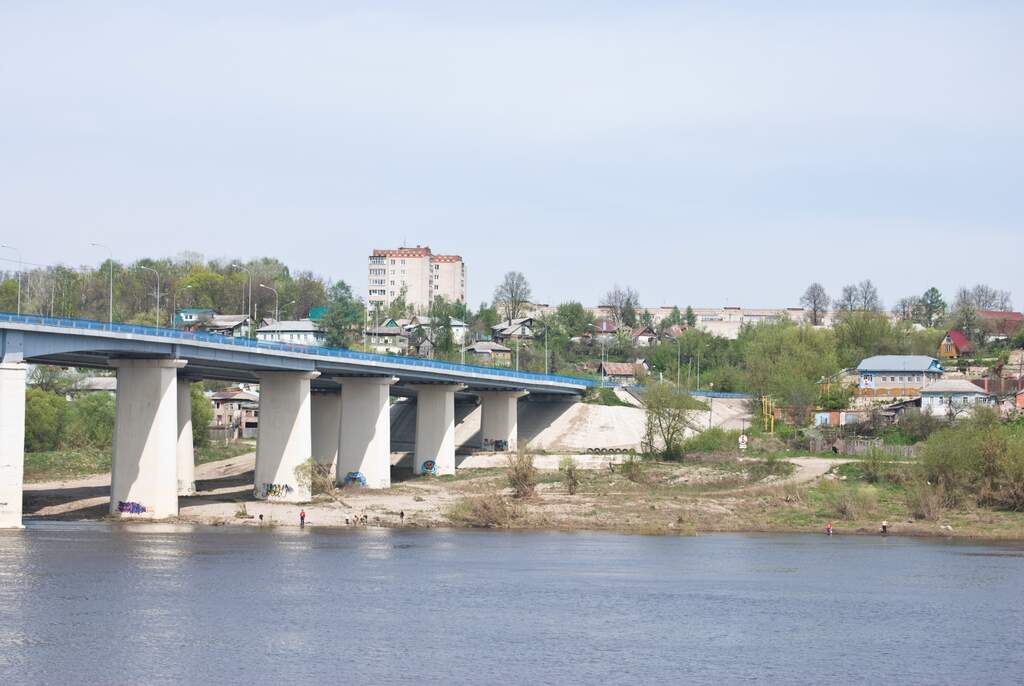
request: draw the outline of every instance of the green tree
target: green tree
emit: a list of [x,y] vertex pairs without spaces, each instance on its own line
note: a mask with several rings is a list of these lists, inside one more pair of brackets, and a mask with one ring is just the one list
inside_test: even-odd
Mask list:
[[696,327],[697,322],[697,318],[695,313],[692,307],[688,305],[685,311],[685,322],[690,329]]
[[920,307],[916,321],[927,328],[932,328],[938,325],[946,313],[947,306],[939,290],[934,287],[930,287],[922,296],[920,300]]
[[622,306],[619,322],[627,327],[635,327],[637,324],[637,315],[635,307],[631,301],[627,300]]
[[211,401],[205,396],[203,382],[190,383],[191,413],[193,439],[193,444],[195,448],[205,447],[209,442],[209,427],[213,418],[213,407]]
[[824,288],[820,283],[815,282],[808,286],[800,301],[806,313],[809,323],[814,326],[820,325],[830,305],[831,301]]
[[816,403],[820,393],[820,382],[839,371],[835,349],[835,337],[831,331],[796,324],[788,321],[768,322],[744,328],[740,334],[745,363],[749,376],[750,391],[759,396],[771,395],[791,410],[794,417],[801,420]]
[[54,450],[59,445],[67,413],[67,402],[63,396],[37,388],[29,388],[26,393],[25,420],[25,451],[32,452]]
[[318,324],[324,333],[326,345],[333,348],[347,348],[360,335],[359,328],[363,322],[364,312],[362,302],[354,297],[348,284],[343,281],[338,281],[330,289],[328,293],[328,303],[326,312]]
[[84,395],[70,403],[65,431],[63,435],[63,446],[71,448],[89,447],[97,449],[105,449],[112,445],[116,408],[114,395],[106,392],[97,392]]
[[411,309],[406,299],[407,295],[407,288],[404,284],[400,289],[398,294],[391,302],[386,311],[387,316],[392,319],[402,319],[408,317]]
[[910,328],[905,325],[894,325],[887,315],[879,312],[865,310],[845,311],[834,326],[839,363],[844,367],[853,367],[866,357],[884,354],[900,354],[906,352],[909,345],[908,333]]
[[479,308],[475,316],[475,320],[474,325],[477,332],[484,335],[489,335],[493,326],[495,326],[499,321],[500,316],[496,308],[485,302],[480,304]]
[[584,307],[581,303],[574,301],[569,301],[558,306],[555,315],[556,324],[567,336],[577,336],[582,335],[587,331],[587,327],[594,323],[594,317],[591,311]]
[[430,322],[427,328],[427,337],[431,344],[436,355],[443,357],[449,357],[454,354],[456,345],[452,327],[453,313],[457,308],[442,296],[436,296],[431,306],[429,315]]
[[686,430],[697,428],[693,413],[703,406],[686,393],[668,383],[654,383],[647,386],[643,399],[646,410],[644,448],[647,453],[657,453],[668,459],[680,459],[683,455],[683,444]]
[[0,283],[0,311],[11,312],[16,312],[18,299],[18,286],[16,278],[8,278]]

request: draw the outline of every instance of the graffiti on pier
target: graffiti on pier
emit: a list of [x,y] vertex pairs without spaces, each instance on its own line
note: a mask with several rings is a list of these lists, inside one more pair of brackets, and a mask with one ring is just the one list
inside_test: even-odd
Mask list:
[[361,472],[354,471],[349,473],[345,476],[344,483],[346,485],[356,484],[362,486],[367,486],[367,481],[365,477]]
[[263,483],[256,490],[256,496],[262,498],[285,497],[294,490],[289,484],[283,484]]
[[421,468],[421,473],[436,476],[437,474],[437,466],[435,460],[427,460],[422,463]]
[[136,502],[128,501],[119,501],[117,508],[119,513],[136,514],[141,514],[146,512],[146,507]]
[[509,448],[507,440],[501,439],[487,439],[485,438],[483,442],[483,447],[485,450],[489,449],[496,452],[507,451]]

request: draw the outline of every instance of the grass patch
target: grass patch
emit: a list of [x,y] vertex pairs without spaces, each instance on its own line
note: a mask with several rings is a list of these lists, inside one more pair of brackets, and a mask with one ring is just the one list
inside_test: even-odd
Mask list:
[[621,400],[615,393],[613,388],[605,387],[596,387],[588,390],[584,397],[584,402],[598,405],[632,407],[632,405]]
[[107,450],[83,449],[85,450],[62,450],[26,453],[24,461],[24,477],[26,482],[74,479],[96,474],[109,473],[111,469],[111,452]]
[[255,441],[242,440],[226,443],[216,442],[195,450],[195,461],[196,465],[227,459],[256,451],[256,445]]

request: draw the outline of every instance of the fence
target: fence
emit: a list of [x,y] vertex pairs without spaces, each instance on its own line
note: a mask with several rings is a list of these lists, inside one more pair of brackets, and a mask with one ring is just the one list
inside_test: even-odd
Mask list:
[[885,444],[880,438],[867,438],[830,439],[811,438],[810,443],[811,452],[829,452],[835,446],[842,455],[863,456],[873,451],[877,451],[889,457],[905,459],[912,459],[916,456],[915,446],[891,445]]
[[342,349],[264,341],[255,339],[231,337],[205,332],[194,332],[130,324],[111,323],[87,320],[4,313],[0,313],[0,322],[7,322],[82,330],[151,336],[177,340],[206,342],[264,351],[289,352],[318,356],[391,364],[398,364],[447,371],[484,374],[527,381],[569,384],[578,386],[589,387],[599,385],[592,380],[566,376],[517,371],[500,368],[444,362],[410,357],[367,353]]

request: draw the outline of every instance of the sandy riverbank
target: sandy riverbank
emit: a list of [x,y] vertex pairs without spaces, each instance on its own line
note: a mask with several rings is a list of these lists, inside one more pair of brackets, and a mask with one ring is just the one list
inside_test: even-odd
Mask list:
[[[497,527],[519,529],[583,530],[649,534],[684,534],[731,531],[772,532],[818,532],[830,520],[838,533],[876,534],[880,521],[888,519],[893,535],[965,537],[994,540],[1024,539],[1024,514],[981,510],[952,511],[930,520],[914,519],[896,495],[882,491],[859,512],[835,513],[837,495],[863,488],[841,482],[833,468],[848,461],[811,457],[792,458],[788,474],[765,473],[757,460],[683,463],[645,463],[638,481],[629,480],[620,467],[609,467],[607,456],[593,457],[581,471],[579,492],[569,496],[558,471],[556,456],[538,456],[538,464],[552,468],[539,471],[536,495],[521,501],[510,497],[504,470],[480,458],[481,468],[462,468],[455,477],[413,477],[409,471],[396,468],[394,485],[388,490],[340,489],[302,505],[257,501],[252,496],[253,454],[197,466],[197,495],[180,498],[179,521],[204,524],[254,526],[298,526],[298,512],[305,509],[308,526],[343,527],[365,516],[369,526],[448,527]],[[109,481],[108,473],[81,479],[25,485],[26,517],[49,519],[102,519],[108,517]]]

